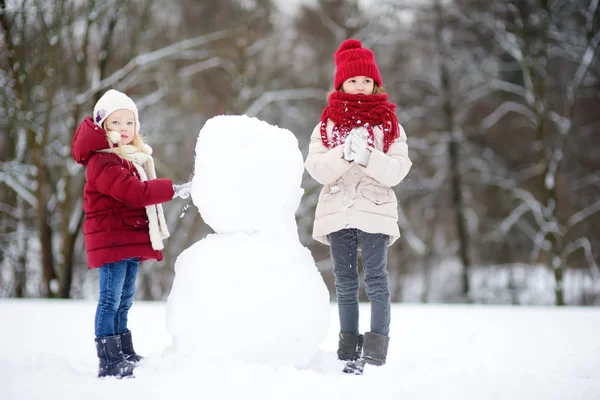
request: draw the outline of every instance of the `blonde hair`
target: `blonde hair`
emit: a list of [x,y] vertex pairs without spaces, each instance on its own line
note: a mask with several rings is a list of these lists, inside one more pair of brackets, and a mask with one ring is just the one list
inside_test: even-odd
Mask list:
[[[373,92],[370,94],[380,94],[387,93],[387,92],[384,87],[379,85],[375,82],[374,83]],[[329,91],[326,94],[326,100],[328,101],[331,95],[336,92],[339,91],[343,92],[343,87],[341,86],[338,91],[334,88],[333,88]]]
[[[140,151],[146,154],[149,154],[142,136],[138,131],[138,128],[136,124],[134,131],[134,135],[131,142],[128,144],[136,147]],[[120,141],[116,144],[112,142],[108,135],[109,130],[107,129],[106,124],[108,120],[108,116],[103,123],[103,128],[106,133],[106,138],[110,148],[113,152],[122,157],[124,157],[125,153],[122,148],[122,145]]]

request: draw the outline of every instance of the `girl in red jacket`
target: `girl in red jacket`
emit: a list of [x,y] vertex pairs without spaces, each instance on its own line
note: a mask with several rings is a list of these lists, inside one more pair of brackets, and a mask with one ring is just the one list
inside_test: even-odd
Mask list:
[[93,109],[93,119],[88,117],[81,123],[74,136],[72,146],[72,154],[75,160],[86,167],[86,182],[84,188],[84,209],[86,216],[84,224],[84,236],[89,269],[99,268],[99,297],[95,319],[95,340],[99,363],[98,377],[109,376],[123,377],[131,375],[135,364],[143,358],[135,353],[130,332],[127,327],[128,313],[135,295],[135,284],[139,262],[151,259],[162,260],[163,241],[169,234],[161,204],[177,197],[188,198],[190,183],[175,186],[170,179],[156,177],[151,148],[144,143],[139,133],[139,120],[137,106],[128,96],[115,90],[109,90],[99,100]]

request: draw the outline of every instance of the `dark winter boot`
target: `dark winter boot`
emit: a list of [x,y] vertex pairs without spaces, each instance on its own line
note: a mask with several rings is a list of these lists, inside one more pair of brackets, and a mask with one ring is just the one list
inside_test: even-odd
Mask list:
[[350,333],[339,333],[339,344],[337,353],[338,359],[346,361],[351,360],[355,360],[360,357],[363,345],[363,335],[357,335]]
[[389,342],[389,337],[387,336],[371,332],[366,332],[364,336],[364,344],[362,357],[365,363],[378,366],[385,365]]
[[126,360],[121,347],[121,339],[119,335],[100,337],[95,339],[97,353],[99,360],[99,368],[98,377],[114,376],[115,377],[120,378],[132,376],[134,367],[135,365],[131,362]]
[[125,356],[126,360],[135,363],[139,363],[143,358],[142,356],[138,355],[135,351],[133,347],[131,331],[127,330],[126,332],[120,334],[122,351]]

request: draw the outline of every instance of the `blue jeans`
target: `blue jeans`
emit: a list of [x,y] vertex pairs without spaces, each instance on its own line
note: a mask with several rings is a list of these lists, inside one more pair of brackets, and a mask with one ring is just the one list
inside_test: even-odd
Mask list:
[[128,312],[131,307],[135,294],[135,285],[139,261],[139,258],[129,258],[117,262],[106,264],[98,268],[99,270],[99,298],[95,318],[95,333],[96,337],[110,336],[123,333],[128,330],[127,325]]
[[371,303],[371,332],[389,336],[391,300],[389,287],[387,265],[387,249],[389,241],[389,235],[367,233],[357,229],[343,229],[329,235],[331,259],[333,263],[340,324],[340,332],[345,333],[359,334],[359,306],[358,253],[359,244],[362,251],[365,287],[367,295]]

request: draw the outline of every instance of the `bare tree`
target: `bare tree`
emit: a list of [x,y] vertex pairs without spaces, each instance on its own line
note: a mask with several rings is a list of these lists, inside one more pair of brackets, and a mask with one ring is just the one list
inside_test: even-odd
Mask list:
[[[22,2],[9,10],[2,1],[1,22],[8,55],[6,69],[10,75],[9,87],[3,92],[15,98],[8,114],[12,117],[7,139],[14,151],[6,156],[13,162],[25,164],[19,177],[14,174],[14,168],[4,172],[2,182],[10,189],[18,215],[23,215],[23,220],[16,219],[16,226],[36,231],[39,241],[42,276],[41,295],[48,297],[70,297],[73,275],[75,247],[83,223],[82,197],[83,175],[70,156],[70,141],[76,126],[105,88],[134,85],[133,74],[141,75],[165,59],[180,58],[183,51],[200,46],[225,36],[224,32],[205,37],[190,39],[133,57],[112,39],[115,34],[128,34],[131,52],[143,31],[128,30],[143,27],[143,24],[120,25],[130,13],[147,13],[148,1],[142,9],[120,2],[91,2],[81,3],[63,0],[46,3],[31,0]],[[12,260],[16,277],[29,269],[26,265],[31,263],[26,240],[21,242],[22,256]],[[30,211],[36,217],[35,228],[25,219]],[[27,231],[14,230],[13,236],[25,238]],[[21,288],[17,294],[26,295]]]
[[[529,153],[523,156],[530,161],[521,172],[518,181],[506,176],[495,183],[513,196],[515,207],[506,218],[501,221],[492,236],[504,236],[514,228],[521,229],[532,241],[532,258],[543,260],[553,270],[555,281],[555,303],[564,306],[564,274],[567,268],[569,255],[580,249],[594,274],[599,274],[589,236],[572,235],[574,227],[600,211],[600,203],[593,202],[582,209],[570,211],[559,185],[573,177],[561,171],[561,166],[574,155],[567,153],[569,138],[574,135],[581,118],[574,113],[577,104],[584,105],[580,102],[581,86],[595,56],[599,41],[598,26],[598,1],[571,4],[543,1],[513,2],[512,1],[495,2],[494,7],[478,10],[462,8],[462,16],[468,21],[475,24],[482,34],[493,36],[499,48],[512,59],[518,68],[519,74],[514,82],[496,79],[488,86],[508,95],[481,123],[481,128],[487,131],[500,126],[506,130],[506,118],[511,114],[518,117],[511,119],[534,133]],[[570,71],[572,78],[565,82],[553,77],[553,69],[559,66],[563,72]],[[585,31],[577,28],[578,15],[585,16]]]

